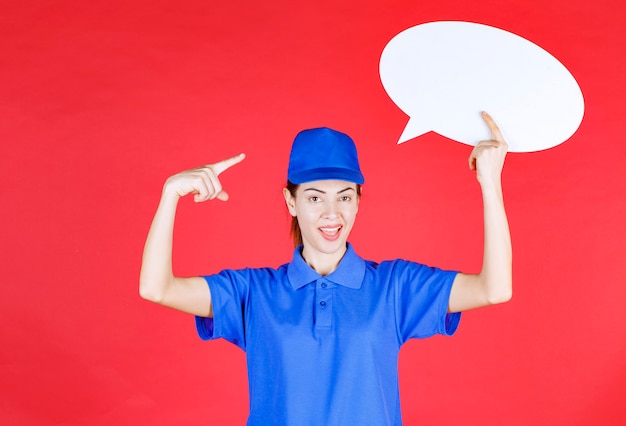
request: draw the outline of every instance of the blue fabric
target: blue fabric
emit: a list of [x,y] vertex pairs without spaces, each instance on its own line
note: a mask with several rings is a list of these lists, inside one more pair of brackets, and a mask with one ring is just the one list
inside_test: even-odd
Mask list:
[[306,264],[300,254],[300,248],[296,249],[292,262],[275,269],[267,268],[222,271],[218,274],[206,277],[212,295],[214,318],[196,317],[197,330],[202,339],[224,338],[246,351],[247,356],[250,402],[248,425],[330,426],[339,425],[401,425],[398,379],[398,357],[400,346],[410,338],[423,338],[437,334],[452,335],[460,322],[460,313],[447,314],[450,291],[456,272],[445,271],[402,260],[385,261],[379,264],[361,259],[348,244],[348,249],[337,269],[330,275],[322,277]]
[[360,169],[357,150],[353,141],[347,134],[328,128],[320,128],[304,130],[297,134],[292,145],[288,168],[288,181],[295,184],[321,180],[342,180],[359,184],[364,184],[364,178]]

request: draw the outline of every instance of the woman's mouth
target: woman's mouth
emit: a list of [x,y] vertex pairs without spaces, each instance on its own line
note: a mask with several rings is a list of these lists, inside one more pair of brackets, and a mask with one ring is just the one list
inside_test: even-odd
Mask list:
[[341,225],[337,225],[335,226],[321,227],[317,229],[319,229],[322,235],[326,240],[333,241],[339,238],[339,237],[341,233],[342,227]]

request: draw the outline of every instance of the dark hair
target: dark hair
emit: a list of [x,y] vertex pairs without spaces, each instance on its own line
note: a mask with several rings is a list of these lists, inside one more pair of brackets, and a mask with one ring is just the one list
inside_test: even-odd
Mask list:
[[[292,237],[294,244],[294,248],[304,243],[303,242],[302,236],[297,217],[292,215],[292,218],[290,228],[290,234]],[[300,185],[287,181],[286,187],[290,193],[292,197],[296,198],[296,192]],[[356,183],[356,192],[359,197],[361,196],[361,185]]]

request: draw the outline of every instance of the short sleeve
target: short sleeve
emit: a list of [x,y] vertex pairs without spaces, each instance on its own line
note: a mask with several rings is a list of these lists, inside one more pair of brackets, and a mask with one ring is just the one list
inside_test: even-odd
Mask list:
[[401,344],[412,338],[424,338],[437,334],[452,335],[458,327],[461,317],[461,313],[448,313],[450,294],[453,282],[458,272],[452,271],[446,271],[412,262],[400,260],[394,263],[393,283],[395,287],[395,308],[398,331]]
[[222,338],[238,346],[245,351],[246,347],[245,324],[245,315],[249,291],[249,275],[247,270],[225,270],[218,274],[204,277],[210,290],[211,294],[213,313],[213,318],[195,316],[196,329],[200,338],[206,340]]

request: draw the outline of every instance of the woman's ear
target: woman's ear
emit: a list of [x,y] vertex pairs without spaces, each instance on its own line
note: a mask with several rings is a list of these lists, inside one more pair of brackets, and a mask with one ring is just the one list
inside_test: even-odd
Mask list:
[[294,217],[296,217],[295,200],[295,198],[288,189],[289,188],[285,188],[283,189],[283,193],[285,200],[286,204],[290,214]]

